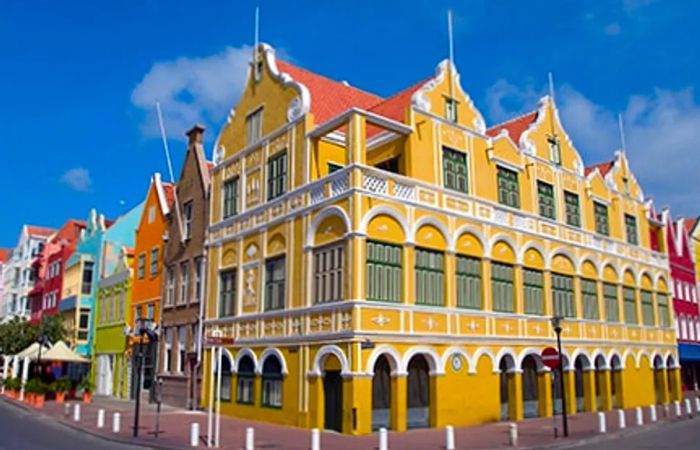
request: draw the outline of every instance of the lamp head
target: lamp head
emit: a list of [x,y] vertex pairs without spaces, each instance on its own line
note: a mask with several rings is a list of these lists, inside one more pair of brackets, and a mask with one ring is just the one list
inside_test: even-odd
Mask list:
[[551,323],[553,328],[557,334],[561,332],[561,324],[563,320],[563,317],[559,316],[553,316],[551,319]]

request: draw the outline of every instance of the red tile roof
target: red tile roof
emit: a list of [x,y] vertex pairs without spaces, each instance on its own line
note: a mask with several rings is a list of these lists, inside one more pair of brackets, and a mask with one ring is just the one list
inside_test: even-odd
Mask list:
[[322,124],[346,111],[354,107],[369,109],[384,99],[378,96],[330,79],[293,65],[285,61],[277,60],[276,63],[279,71],[289,74],[294,80],[302,84],[308,89],[311,99],[311,111],[314,115],[316,124]]
[[508,133],[512,141],[517,145],[519,145],[521,135],[529,128],[529,126],[537,120],[538,112],[534,111],[512,119],[487,129],[486,134],[492,137],[497,136],[504,128]]
[[600,163],[585,167],[585,175],[588,175],[596,169],[600,171],[602,177],[605,177],[612,168],[614,164],[614,160]]
[[690,235],[693,231],[693,230],[698,222],[698,218],[696,217],[694,218],[685,220],[684,225],[686,230]]
[[400,122],[404,121],[406,108],[410,106],[413,94],[432,78],[427,78],[413,85],[377,104],[372,107],[369,111]]
[[6,262],[9,258],[12,250],[4,248],[0,248],[0,263]]
[[210,161],[206,161],[206,166],[207,170],[211,173],[211,172],[215,166],[215,164],[214,163]]
[[171,207],[173,204],[175,196],[175,185],[171,183],[167,182],[162,182],[162,185],[165,197],[168,207]]
[[54,234],[57,230],[44,227],[29,225],[27,225],[27,230],[29,235],[38,236],[48,237]]

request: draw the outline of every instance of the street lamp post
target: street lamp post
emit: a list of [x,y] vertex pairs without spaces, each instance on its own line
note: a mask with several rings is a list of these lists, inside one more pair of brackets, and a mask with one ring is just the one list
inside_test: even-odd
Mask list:
[[143,347],[144,337],[148,338],[149,345],[158,341],[158,334],[152,329],[154,322],[152,319],[144,319],[140,318],[136,320],[135,327],[135,336],[139,337],[138,350],[136,361],[137,368],[136,378],[135,401],[135,408],[133,428],[133,437],[138,437],[140,405],[140,394],[142,378],[143,360]]
[[564,381],[563,362],[561,339],[561,331],[562,333],[561,323],[564,317],[557,316],[553,316],[551,320],[552,325],[557,337],[557,348],[559,356],[559,362],[560,384],[562,407],[562,414],[563,436],[568,438],[568,428],[566,398],[566,393]]
[[38,376],[41,377],[42,373],[41,368],[41,354],[42,348],[48,340],[47,336],[42,335],[37,338],[39,345],[37,360],[37,363],[35,371],[38,372]]

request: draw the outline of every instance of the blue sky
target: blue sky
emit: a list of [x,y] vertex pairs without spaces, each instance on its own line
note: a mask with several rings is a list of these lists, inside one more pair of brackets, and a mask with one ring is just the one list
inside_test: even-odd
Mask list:
[[14,246],[22,223],[59,227],[68,217],[84,219],[93,206],[112,219],[144,199],[151,173],[168,173],[153,118],[154,98],[161,99],[177,173],[184,150],[183,132],[196,120],[206,123],[209,146],[241,89],[253,38],[254,5],[261,6],[261,38],[300,65],[386,97],[432,73],[437,63],[447,55],[446,10],[454,9],[456,62],[465,88],[491,124],[531,109],[546,91],[547,71],[554,72],[557,98],[565,125],[588,164],[608,158],[619,145],[615,115],[624,114],[629,155],[647,196],[654,196],[657,206],[670,205],[675,214],[697,215],[700,211],[695,199],[700,195],[700,100],[696,91],[700,82],[700,4],[692,1],[633,0],[579,1],[517,1],[315,2],[229,1],[33,2],[5,1],[0,19],[0,48],[4,61],[0,76],[0,129],[1,133],[3,212],[0,222],[0,246]]

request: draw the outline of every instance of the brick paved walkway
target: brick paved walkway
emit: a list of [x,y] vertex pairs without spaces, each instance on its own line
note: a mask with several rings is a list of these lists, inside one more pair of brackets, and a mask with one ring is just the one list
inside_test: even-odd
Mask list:
[[[72,413],[65,417],[65,406],[48,400],[43,409],[37,411],[69,426],[81,429],[114,440],[154,447],[178,449],[189,448],[190,425],[195,422],[199,423],[202,436],[199,447],[205,447],[205,440],[207,417],[206,413],[164,407],[160,417],[160,435],[157,439],[152,435],[155,428],[155,406],[146,404],[142,405],[139,433],[140,438],[132,438],[133,402],[97,398],[92,404],[81,404],[81,422],[73,422]],[[246,427],[255,427],[256,449],[310,450],[310,430],[231,418],[221,416],[221,449],[242,449]],[[570,439],[553,439],[552,418],[529,419],[518,423],[520,448],[537,448],[573,444],[581,439],[604,438],[597,434],[597,417],[595,413],[583,413],[569,417]],[[456,449],[483,449],[508,447],[508,423],[491,423],[478,426],[455,428]],[[389,448],[393,450],[445,450],[445,429],[423,429],[397,433],[389,432]],[[377,446],[377,435],[354,437],[325,431],[321,436],[321,449],[326,450],[375,450]],[[627,430],[619,432],[617,411],[606,412],[608,433],[605,437],[639,432],[642,428],[636,426],[635,410],[626,410]],[[649,425],[649,408],[643,409],[645,426],[662,426],[665,421],[688,420],[684,415],[676,419],[672,405],[666,418],[662,407],[657,407],[659,423]],[[121,431],[117,435],[111,432],[113,412],[121,413]],[[98,411],[102,407],[105,411],[105,429],[98,429],[96,425]],[[26,408],[30,407],[2,396],[3,400]]]

